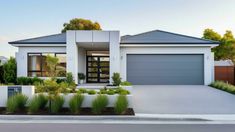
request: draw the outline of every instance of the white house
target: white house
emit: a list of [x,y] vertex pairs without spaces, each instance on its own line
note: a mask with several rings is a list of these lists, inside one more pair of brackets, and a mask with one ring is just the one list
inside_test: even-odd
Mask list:
[[129,35],[120,37],[119,31],[85,31],[78,30],[74,31],[68,31],[64,33],[16,41],[10,42],[8,43],[19,48],[18,52],[16,53],[17,65],[17,76],[30,76],[46,77],[45,56],[49,54],[58,57],[60,62],[59,66],[64,68],[64,72],[61,72],[60,76],[65,76],[65,72],[72,72],[77,84],[78,78],[78,73],[84,73],[86,76],[86,83],[106,83],[111,82],[111,77],[114,72],[119,72],[123,80],[127,80],[137,85],[209,85],[213,80],[213,74],[214,58],[211,52],[211,48],[218,45],[220,43],[209,40],[183,35],[157,30],[134,35]]

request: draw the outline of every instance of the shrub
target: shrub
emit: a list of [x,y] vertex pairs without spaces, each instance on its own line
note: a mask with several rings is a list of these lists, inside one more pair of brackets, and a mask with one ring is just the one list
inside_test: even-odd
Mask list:
[[116,93],[122,95],[127,95],[131,93],[129,91],[124,89],[120,87],[118,87],[115,92]]
[[107,94],[107,90],[105,89],[100,89],[99,94]]
[[84,99],[84,96],[79,94],[75,95],[70,99],[69,104],[70,111],[74,114],[76,114],[80,113],[81,106]]
[[78,73],[78,76],[79,80],[85,80],[85,75],[82,73]]
[[32,82],[31,78],[27,77],[18,77],[16,80],[17,85],[31,85],[32,83]]
[[116,114],[124,114],[128,107],[128,101],[126,96],[124,95],[119,95],[117,98],[116,102],[115,103],[114,109]]
[[4,70],[3,74],[4,82],[7,83],[16,83],[16,69],[17,65],[16,67],[16,62],[15,58],[11,57],[8,62],[3,65],[3,72]]
[[0,64],[0,83],[4,83],[3,72],[3,65]]
[[46,105],[48,101],[48,99],[45,95],[41,94],[34,96],[32,99],[29,104],[29,108],[28,109],[29,113],[36,113],[40,111],[38,110],[42,110],[45,109]]
[[16,84],[19,85],[32,85],[38,83],[42,83],[43,81],[43,80],[37,77],[32,78],[28,77],[18,77],[16,80]]
[[120,85],[125,86],[132,86],[132,83],[128,82],[129,81],[124,81],[123,83],[122,81]]
[[37,77],[30,78],[31,80],[31,85],[34,85],[38,83],[43,83],[43,79],[41,79]]
[[114,95],[115,93],[115,91],[111,89],[109,89],[106,93],[109,95]]
[[90,90],[86,92],[90,95],[92,95],[96,94],[96,91],[95,90]]
[[7,105],[6,103],[7,109],[6,107],[7,111],[8,112],[13,113],[18,111],[24,109],[28,99],[28,97],[22,94],[18,94],[11,96],[7,101]]
[[66,74],[66,82],[69,84],[73,84],[74,83],[74,79],[72,73],[70,72]]
[[87,93],[87,90],[85,88],[81,88],[78,90],[82,93]]
[[66,79],[57,78],[56,81],[58,83],[66,82]]
[[64,98],[61,96],[56,96],[52,99],[54,100],[51,100],[51,113],[56,114],[60,112],[63,106],[64,102]]
[[235,86],[224,82],[222,81],[216,81],[212,83],[208,86],[214,87],[214,88],[222,90],[230,93],[235,94]]
[[113,85],[118,86],[119,86],[121,82],[121,78],[119,73],[113,73],[112,79],[113,81]]
[[105,109],[108,104],[108,99],[106,95],[99,95],[93,100],[92,105],[92,112],[95,114],[101,114],[104,109]]

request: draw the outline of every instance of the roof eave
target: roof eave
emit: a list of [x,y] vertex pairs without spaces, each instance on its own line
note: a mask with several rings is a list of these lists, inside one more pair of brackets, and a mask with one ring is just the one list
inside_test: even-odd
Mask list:
[[11,42],[7,42],[10,44],[66,44],[66,42],[22,42],[15,41]]

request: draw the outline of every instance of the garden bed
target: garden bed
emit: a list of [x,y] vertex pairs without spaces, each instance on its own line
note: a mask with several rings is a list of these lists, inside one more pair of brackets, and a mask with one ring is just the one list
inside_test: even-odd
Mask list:
[[[114,108],[111,108],[109,107],[107,108],[100,114],[99,115],[92,113],[92,109],[90,108],[81,108],[81,110],[79,114],[71,114],[70,110],[67,108],[63,108],[59,113],[55,114],[51,114],[47,109],[39,111],[38,113],[30,114],[28,114],[27,109],[13,113],[7,113],[5,108],[0,108],[0,114],[3,115],[68,115],[85,116],[92,116],[96,115],[94,116],[107,115],[119,115],[114,112]],[[129,108],[125,111],[126,112],[120,115],[132,115],[134,116],[135,114],[133,109],[131,108]]]
[[226,83],[222,81],[216,81],[212,83],[208,86],[210,86],[217,89],[228,92],[228,93],[235,94],[235,86],[231,84]]

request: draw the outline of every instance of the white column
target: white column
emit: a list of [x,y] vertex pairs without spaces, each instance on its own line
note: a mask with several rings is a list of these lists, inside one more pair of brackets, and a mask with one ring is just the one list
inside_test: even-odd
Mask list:
[[215,72],[214,59],[214,53],[212,51],[211,56],[211,69],[212,75],[211,73],[212,78],[211,76],[212,79],[211,82],[214,82],[215,80]]
[[66,46],[67,62],[67,73],[70,72],[72,73],[76,84],[78,84],[78,74],[77,76],[78,70],[78,49],[76,43],[76,35],[75,31],[67,31],[66,34],[66,40],[67,38]]
[[17,69],[17,77],[24,77],[22,76],[27,77],[27,71],[28,67],[27,62],[27,53],[23,52],[16,52],[15,57],[16,55]]
[[209,85],[212,81],[212,65],[213,67],[212,61],[213,63],[212,59],[214,59],[212,56],[210,51],[205,53],[204,54],[204,85]]
[[116,72],[120,73],[120,41],[119,32],[117,31],[111,31],[110,34],[109,51],[110,49],[109,55],[110,53],[110,83],[112,83],[112,78],[111,78],[114,72]]

